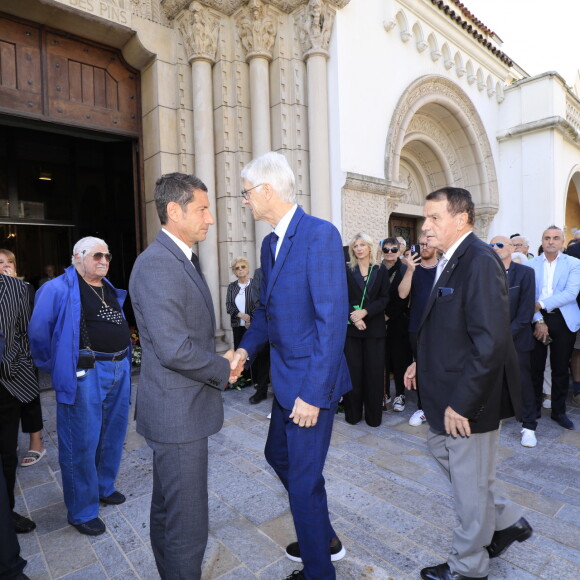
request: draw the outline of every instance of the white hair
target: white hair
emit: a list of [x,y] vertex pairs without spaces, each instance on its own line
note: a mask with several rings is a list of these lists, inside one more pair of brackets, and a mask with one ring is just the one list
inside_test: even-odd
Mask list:
[[81,239],[77,241],[73,248],[73,254],[71,260],[72,265],[75,265],[75,255],[78,254],[81,258],[96,246],[99,245],[104,245],[108,251],[108,246],[106,242],[99,238],[89,236]]
[[252,186],[256,186],[266,183],[271,184],[279,198],[283,201],[289,203],[296,203],[296,195],[294,190],[295,182],[295,176],[285,156],[279,153],[273,152],[269,152],[253,160],[242,169],[241,176],[242,180],[249,182]]
[[524,264],[528,261],[528,259],[526,255],[521,252],[513,252],[511,255],[513,261],[517,263]]

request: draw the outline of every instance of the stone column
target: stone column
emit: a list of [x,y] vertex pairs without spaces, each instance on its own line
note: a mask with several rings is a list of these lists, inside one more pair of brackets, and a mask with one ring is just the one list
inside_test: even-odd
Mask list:
[[330,173],[328,107],[327,69],[328,49],[335,12],[324,0],[309,0],[299,25],[300,41],[307,67],[308,122],[309,126],[311,214],[332,222],[332,209],[330,185]]
[[[276,25],[269,13],[269,7],[265,5],[262,0],[250,0],[245,8],[240,13],[237,19],[237,26],[240,39],[250,70],[250,102],[251,124],[252,153],[253,159],[271,150],[270,92],[269,73],[269,64],[272,59],[272,49],[276,36]],[[260,251],[263,238],[271,231],[270,225],[264,222],[255,222],[255,242],[256,264],[260,266]]]
[[[193,86],[193,134],[195,158],[195,174],[204,182],[208,189],[208,197],[213,215],[217,218],[216,193],[213,99],[212,67],[215,62],[219,27],[219,21],[204,7],[198,1],[194,1],[177,18],[178,27],[182,35],[187,56],[191,65]],[[209,287],[212,296],[216,321],[216,350],[221,353],[228,349],[223,339],[225,334],[221,326],[221,303],[219,275],[218,229],[217,224],[210,227],[205,241],[199,244],[199,255],[203,273]]]

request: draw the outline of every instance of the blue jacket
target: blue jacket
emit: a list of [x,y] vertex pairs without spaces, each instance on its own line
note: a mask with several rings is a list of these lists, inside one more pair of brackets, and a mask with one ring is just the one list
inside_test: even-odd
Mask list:
[[349,310],[344,258],[340,235],[332,224],[308,215],[299,206],[290,223],[274,265],[271,261],[270,234],[262,241],[261,266],[263,273],[260,296],[261,306],[255,310],[251,326],[246,332],[240,345],[249,353],[250,361],[268,341],[270,348],[272,380],[275,395],[282,408],[292,409],[297,397],[310,404],[322,408],[327,408],[352,388],[344,351]]
[[[75,267],[71,265],[66,269],[64,274],[43,284],[36,293],[34,310],[28,328],[28,332],[31,350],[34,362],[39,369],[51,374],[52,385],[56,392],[56,401],[66,404],[74,404],[75,400],[77,383],[76,373],[79,354],[81,302],[77,273]],[[113,289],[122,308],[127,291],[115,289],[105,277],[105,282]]]

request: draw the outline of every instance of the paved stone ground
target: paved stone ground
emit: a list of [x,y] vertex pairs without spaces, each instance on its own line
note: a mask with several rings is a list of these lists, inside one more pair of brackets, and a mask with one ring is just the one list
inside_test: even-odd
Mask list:
[[[393,580],[417,579],[421,567],[445,561],[455,520],[448,484],[430,457],[425,444],[427,427],[413,428],[407,422],[416,405],[411,400],[404,413],[385,412],[381,428],[348,425],[341,414],[337,417],[325,473],[333,523],[349,554],[335,566],[339,579]],[[94,539],[81,535],[67,523],[62,495],[56,445],[54,392],[42,393],[48,456],[35,466],[19,470],[17,511],[31,516],[38,526],[34,533],[19,536],[24,556],[29,562],[25,572],[34,580],[62,579],[73,580],[153,580],[158,578],[149,543],[148,514],[152,482],[151,454],[131,419],[117,488],[129,498],[124,505],[103,507],[101,513],[109,531]],[[283,546],[296,539],[284,490],[264,460],[263,451],[271,399],[256,406],[248,405],[249,390],[224,392],[226,420],[222,431],[210,439],[210,536],[204,568],[204,580],[280,580],[298,566],[284,557]],[[577,580],[580,576],[580,432],[563,432],[545,412],[538,429],[539,446],[528,450],[519,444],[519,424],[508,420],[502,428],[498,472],[512,498],[519,503],[536,532],[530,541],[512,546],[505,556],[493,562],[489,578],[511,580],[544,579]],[[580,409],[570,407],[570,415],[580,428]],[[21,453],[28,448],[24,435],[20,441]]]

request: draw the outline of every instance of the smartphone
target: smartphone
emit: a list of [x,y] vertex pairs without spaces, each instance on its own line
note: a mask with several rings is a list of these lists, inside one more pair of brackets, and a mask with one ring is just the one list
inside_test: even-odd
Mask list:
[[[411,254],[412,257],[415,253],[416,254],[420,257],[421,253],[420,245],[418,244],[414,244],[410,246]],[[421,261],[419,258],[419,262]]]

